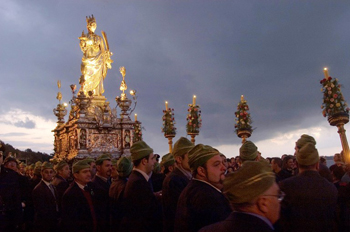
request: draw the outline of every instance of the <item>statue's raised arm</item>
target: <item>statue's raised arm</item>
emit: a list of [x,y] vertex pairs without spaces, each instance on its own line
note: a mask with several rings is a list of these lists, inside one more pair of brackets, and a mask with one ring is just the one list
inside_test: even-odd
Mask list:
[[80,43],[80,47],[83,53],[81,68],[82,75],[83,75],[85,80],[83,89],[85,93],[92,91],[94,96],[101,96],[104,91],[103,85],[103,81],[107,74],[107,69],[111,69],[111,64],[114,61],[110,58],[113,54],[109,50],[109,46],[107,38],[106,33],[102,32],[104,39],[94,33],[96,29],[96,22],[93,15],[86,18],[88,33],[85,35],[84,30],[80,38],[79,36]]

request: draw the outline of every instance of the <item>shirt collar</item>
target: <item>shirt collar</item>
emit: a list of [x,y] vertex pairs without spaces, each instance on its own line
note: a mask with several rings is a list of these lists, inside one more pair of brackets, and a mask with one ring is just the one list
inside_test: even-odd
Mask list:
[[219,192],[222,193],[222,191],[208,182],[206,182],[206,181],[194,178],[192,179],[195,180],[196,180],[207,184],[212,187]]
[[149,176],[143,171],[137,168],[134,168],[135,171],[137,171],[143,175],[143,176],[146,180],[148,182],[150,178],[150,176]]
[[192,178],[192,176],[191,172],[186,170],[179,165],[177,167],[190,181]]
[[84,190],[84,187],[86,186],[84,186],[79,183],[75,181],[75,182],[78,186],[80,188],[83,190]]
[[270,226],[270,228],[274,230],[274,228],[272,224],[267,218],[257,214],[249,212],[240,212],[243,213],[248,214],[259,218],[264,221],[264,222]]
[[96,174],[96,176],[103,180],[105,182],[109,181],[108,180],[108,179],[98,174]]
[[43,179],[41,180],[49,187],[51,183],[46,181]]

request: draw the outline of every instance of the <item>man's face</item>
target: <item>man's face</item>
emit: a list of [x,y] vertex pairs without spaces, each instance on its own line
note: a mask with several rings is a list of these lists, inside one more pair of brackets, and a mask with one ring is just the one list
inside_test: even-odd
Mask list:
[[223,164],[222,161],[222,159],[219,154],[211,158],[206,162],[206,167],[205,169],[207,181],[211,184],[220,189],[221,189],[223,185],[222,185],[225,178],[225,174],[226,168]]
[[8,162],[4,165],[5,167],[13,170],[17,172],[18,171],[17,164],[15,161],[10,161]]
[[287,162],[287,169],[293,169],[294,168],[294,164],[293,159],[289,159]]
[[227,170],[228,164],[227,160],[225,156],[221,156],[222,162],[222,163],[225,167]]
[[95,176],[96,172],[96,163],[95,162],[91,162],[90,165],[90,169],[92,176]]
[[59,172],[58,170],[60,177],[61,175],[64,179],[68,179],[70,176],[71,171],[70,170],[68,163],[67,165],[65,165]]
[[154,165],[156,162],[156,156],[152,153],[151,153],[148,158],[147,161],[146,166],[145,164],[146,172],[149,175],[152,171],[154,167]]
[[82,185],[85,185],[91,181],[91,173],[90,168],[86,168],[81,170],[77,173],[72,174],[74,175],[75,181],[76,181]]
[[183,157],[182,160],[182,166],[185,170],[190,171],[191,171],[189,164],[189,160],[187,152]]
[[278,165],[276,164],[274,159],[272,159],[271,162],[271,168],[274,172],[277,168],[276,166]]
[[112,166],[112,164],[110,160],[104,160],[102,164],[96,166],[98,174],[102,176],[103,177],[107,178],[111,176]]
[[275,182],[261,197],[265,198],[266,202],[266,208],[264,213],[266,218],[273,224],[279,219],[280,213],[280,201],[278,198],[280,191],[279,187]]
[[111,170],[111,177],[115,179],[116,177],[117,179],[118,174],[117,170],[116,165],[112,165]]
[[53,178],[55,174],[55,171],[52,169],[45,169],[41,171],[42,179],[48,182],[52,182],[51,181]]

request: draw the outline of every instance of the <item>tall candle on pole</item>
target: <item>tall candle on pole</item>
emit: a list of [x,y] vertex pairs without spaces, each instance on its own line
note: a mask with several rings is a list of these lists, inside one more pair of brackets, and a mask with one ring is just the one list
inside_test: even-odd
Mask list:
[[193,106],[197,105],[196,104],[196,97],[197,96],[193,95]]
[[328,70],[325,66],[324,70],[324,74],[326,79],[328,79],[329,76],[328,71]]

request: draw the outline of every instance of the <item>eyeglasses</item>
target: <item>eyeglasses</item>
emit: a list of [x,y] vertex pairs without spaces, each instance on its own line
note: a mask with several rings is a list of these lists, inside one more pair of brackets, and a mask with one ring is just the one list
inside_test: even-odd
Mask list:
[[279,194],[275,195],[261,195],[264,196],[272,196],[277,197],[278,201],[282,201],[284,199],[285,195],[286,194],[282,191],[280,191]]

